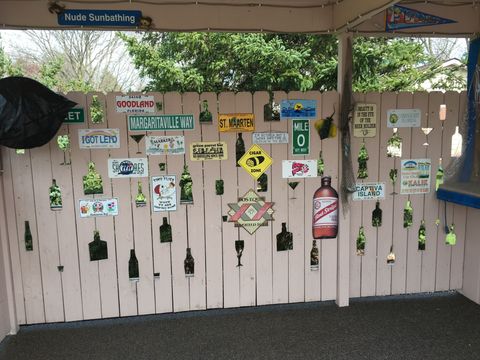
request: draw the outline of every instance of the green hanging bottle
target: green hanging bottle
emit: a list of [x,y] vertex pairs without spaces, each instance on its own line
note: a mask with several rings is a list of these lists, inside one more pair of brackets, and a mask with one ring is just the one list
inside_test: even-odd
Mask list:
[[449,227],[449,231],[446,237],[445,241],[447,245],[451,245],[452,246],[456,244],[456,238],[455,229],[455,225],[453,224],[452,223]]
[[372,215],[372,226],[375,227],[380,227],[382,224],[382,210],[380,207],[380,202],[378,201],[376,201],[375,209],[373,210]]
[[364,231],[364,227],[362,226],[359,228],[359,232],[357,237],[356,248],[356,255],[361,256],[363,256],[365,253],[366,236]]
[[129,267],[129,279],[132,280],[138,280],[139,278],[139,266],[138,261],[135,254],[135,250],[131,248],[130,253],[130,257],[128,265]]
[[422,251],[425,250],[426,246],[426,231],[425,222],[426,221],[422,220],[419,228],[418,235],[418,250]]
[[26,251],[33,251],[33,241],[29,223],[29,221],[25,221],[25,233],[24,238]]
[[168,242],[172,242],[172,229],[170,224],[168,224],[167,219],[167,217],[163,217],[163,223],[160,227],[160,239],[161,243]]
[[235,149],[236,149],[236,166],[239,167],[238,161],[240,160],[245,153],[245,144],[244,142],[242,133],[238,133]]
[[404,210],[404,215],[403,220],[404,225],[402,226],[405,228],[409,228],[413,223],[413,209],[411,205],[411,201],[409,200],[407,200]]
[[364,179],[368,177],[367,162],[369,160],[369,156],[366,148],[365,143],[362,143],[357,160],[359,165],[358,169],[357,178],[360,179]]
[[185,276],[188,277],[193,277],[194,275],[194,259],[191,253],[191,248],[187,248],[186,251],[186,257],[184,261],[184,266]]
[[89,247],[90,261],[97,261],[101,260],[108,259],[108,251],[107,242],[100,239],[100,236],[99,231],[95,230],[94,233],[94,239],[93,241],[89,243]]
[[436,190],[437,192],[439,187],[444,181],[444,171],[442,165],[442,158],[440,158],[439,161],[439,163],[436,174]]

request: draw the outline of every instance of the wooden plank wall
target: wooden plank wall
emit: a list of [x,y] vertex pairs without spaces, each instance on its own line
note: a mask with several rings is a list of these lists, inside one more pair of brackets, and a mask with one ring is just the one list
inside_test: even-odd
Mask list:
[[[195,131],[167,132],[172,135],[184,135],[187,147],[193,141],[226,141],[230,157],[224,161],[191,162],[188,155],[149,156],[149,176],[171,174],[180,179],[184,164],[188,165],[193,181],[194,205],[178,205],[178,211],[167,213],[153,213],[150,206],[150,178],[108,179],[107,158],[145,157],[145,139],[141,140],[138,155],[137,144],[128,136],[126,115],[115,112],[115,95],[70,93],[68,97],[85,107],[86,124],[63,125],[58,134],[69,134],[71,138],[71,166],[62,165],[64,153],[58,149],[55,139],[45,146],[18,154],[4,147],[1,152],[4,169],[3,188],[7,210],[6,218],[17,315],[20,324],[67,321],[183,311],[310,301],[332,300],[336,298],[337,239],[319,241],[320,267],[318,271],[310,271],[312,197],[321,179],[302,179],[294,192],[281,177],[281,161],[288,159],[316,159],[322,149],[325,162],[325,174],[332,176],[333,187],[339,188],[338,168],[339,164],[338,138],[320,141],[311,121],[310,155],[293,157],[291,149],[292,128],[289,121],[263,122],[263,105],[269,100],[266,92],[248,93],[164,93],[153,93],[155,101],[163,102],[163,114],[194,114],[196,125]],[[350,293],[351,297],[453,289],[461,288],[462,284],[466,210],[458,206],[447,206],[447,220],[456,224],[458,243],[454,248],[444,245],[443,223],[438,228],[433,221],[444,216],[443,208],[432,192],[424,197],[410,196],[414,205],[414,226],[406,231],[401,224],[405,195],[388,196],[382,202],[383,226],[373,230],[370,220],[374,202],[352,203]],[[431,157],[434,171],[440,154],[448,162],[450,137],[464,107],[465,95],[454,93],[408,94],[355,94],[355,100],[376,103],[378,111],[378,136],[365,140],[370,157],[368,181],[385,181],[388,195],[392,190],[388,177],[389,168],[399,167],[399,159],[386,159],[386,142],[392,131],[386,128],[386,112],[389,108],[422,108],[424,123],[435,128],[429,137],[430,147],[422,147],[424,137],[419,129],[403,129],[399,132],[404,140],[404,157]],[[274,221],[251,236],[244,230],[222,220],[229,210],[228,205],[251,188],[256,189],[256,182],[241,168],[235,166],[236,133],[219,133],[217,129],[217,113],[254,112],[257,131],[289,132],[290,144],[262,145],[273,159],[273,165],[267,170],[268,190],[260,195],[275,203]],[[80,150],[78,146],[78,130],[84,128],[120,128],[121,148],[108,150]],[[114,217],[79,219],[79,199],[111,197],[119,198],[119,215]],[[275,100],[300,98],[317,100],[319,114],[324,118],[337,110],[334,117],[338,124],[339,98],[336,92],[276,93]],[[83,195],[82,176],[86,174],[88,161],[94,161],[104,183],[104,195]],[[102,239],[108,243],[108,260],[90,263],[88,248],[95,230],[99,230]],[[97,95],[107,111],[105,124],[91,124],[88,108],[93,96]],[[48,189],[54,178],[62,189],[63,209],[55,212],[49,209]],[[293,250],[276,252],[276,235],[281,232],[282,221],[293,234]],[[427,222],[427,251],[420,253],[416,251],[416,235],[422,215]],[[355,240],[361,223],[366,229],[367,241],[365,257],[355,256]],[[131,248],[135,250],[140,270],[140,282],[129,281],[128,264]],[[159,227],[166,216],[173,229],[173,243],[160,243]],[[195,263],[195,277],[185,277],[183,263],[187,247],[191,248]],[[202,100],[207,100],[213,115],[213,124],[198,124]],[[25,221],[29,221],[33,237],[33,252],[26,252],[24,243]],[[134,202],[139,180],[149,206],[137,209]],[[441,103],[447,103],[448,117],[443,130],[438,119],[438,108]],[[386,265],[386,255],[393,242],[398,262],[393,268]],[[237,267],[235,240],[245,240],[241,267]],[[224,179],[224,196],[215,195],[216,179]],[[354,161],[362,139],[352,139]],[[250,133],[243,133],[246,149],[252,144]],[[160,171],[160,162],[166,163],[166,171]],[[165,131],[145,134],[164,135]]]
[[[269,201],[275,201],[275,221],[259,230],[253,236],[221,219],[228,211],[228,205],[251,188],[256,189],[256,182],[242,169],[235,166],[235,151],[236,133],[219,133],[217,129],[217,113],[254,112],[256,119],[256,131],[283,131],[292,136],[291,122],[263,122],[263,106],[268,100],[268,93],[260,92],[253,95],[249,93],[198,94],[194,93],[153,93],[156,101],[163,103],[162,114],[192,114],[198,119],[201,101],[207,100],[214,117],[213,125],[196,123],[196,131],[168,132],[185,136],[186,144],[196,141],[224,141],[228,143],[229,159],[224,161],[191,162],[188,156],[149,156],[149,175],[174,174],[179,181],[185,162],[193,178],[194,205],[178,205],[178,211],[167,213],[152,213],[150,205],[150,179],[108,179],[107,158],[145,157],[144,139],[140,143],[141,154],[137,154],[137,144],[128,136],[126,114],[115,113],[115,93],[107,95],[72,93],[67,96],[85,108],[86,124],[63,125],[58,133],[71,135],[71,166],[61,165],[64,153],[59,150],[54,139],[48,144],[20,155],[9,149],[2,149],[5,201],[10,210],[7,214],[8,234],[14,277],[16,307],[20,324],[67,321],[206,309],[334,299],[336,284],[336,239],[319,243],[322,264],[320,271],[311,272],[309,262],[311,243],[311,205],[313,193],[319,186],[320,179],[301,180],[294,193],[288,186],[287,180],[281,178],[281,160],[292,159],[290,144],[263,146],[275,161],[268,171],[268,191],[262,195]],[[108,150],[79,150],[78,130],[82,128],[120,128],[121,148]],[[119,215],[115,217],[80,219],[78,205],[80,198],[105,198],[110,196],[119,198]],[[319,114],[328,115],[338,106],[338,95],[334,93],[277,93],[276,100],[300,98],[317,99]],[[89,160],[94,162],[103,179],[104,195],[83,195],[82,178],[86,173]],[[327,173],[332,176],[334,186],[338,188],[338,138],[324,141],[323,147]],[[108,243],[108,259],[96,263],[89,260],[88,243],[92,241],[94,230],[99,230],[102,239]],[[281,222],[286,222],[288,228],[294,235],[294,249],[286,252],[276,252],[276,236],[281,230]],[[63,209],[55,212],[49,209],[48,187],[54,178],[62,189]],[[106,116],[104,124],[92,124],[88,109],[95,95],[105,108]],[[128,262],[131,249],[135,249],[140,271],[140,282],[129,281]],[[173,243],[159,243],[159,228],[163,217],[167,217],[173,231]],[[195,277],[185,278],[183,264],[187,247],[191,248],[195,263]],[[311,132],[311,155],[299,158],[316,159],[322,146],[316,134]],[[134,202],[140,180],[149,206],[136,209]],[[33,252],[27,252],[24,245],[25,221],[29,221],[33,237]],[[246,241],[241,266],[238,268],[234,242],[239,239]],[[221,196],[215,195],[215,182],[218,178],[225,181],[225,193]],[[244,132],[243,137],[247,148],[252,144],[251,135]],[[166,162],[166,172],[160,172],[159,162]],[[162,136],[166,132],[154,132]]]
[[[373,103],[377,105],[377,137],[364,139],[352,138],[352,155],[354,159],[354,173],[358,168],[357,157],[362,142],[364,140],[369,154],[368,169],[368,178],[363,182],[386,182],[386,198],[379,203],[383,213],[383,225],[377,229],[371,226],[372,211],[375,207],[375,201],[352,201],[350,237],[351,237],[350,266],[350,296],[355,297],[439,291],[462,288],[467,211],[466,207],[441,202],[436,199],[435,188],[435,176],[440,158],[443,158],[443,168],[450,162],[451,137],[465,110],[466,93],[452,92],[432,92],[430,93],[411,93],[355,94],[355,101],[360,102]],[[425,136],[420,128],[402,128],[398,130],[403,140],[402,147],[402,159],[415,158],[430,158],[432,163],[431,193],[423,195],[400,195],[400,159],[386,157],[386,145],[393,132],[387,125],[386,114],[388,110],[396,108],[419,108],[422,114],[422,127],[433,127],[432,131],[428,137],[429,146],[423,146]],[[356,238],[361,225],[365,227],[366,241],[365,256],[356,256]],[[455,223],[457,242],[455,246],[445,245],[445,218],[447,224]],[[411,201],[413,209],[413,225],[406,230],[403,226],[403,211],[407,200]],[[418,251],[418,230],[422,219],[425,220],[427,238],[425,251]],[[395,190],[398,194],[392,195],[393,189],[389,177],[389,171],[393,168],[398,169],[398,177]],[[394,266],[387,265],[386,259],[392,244],[397,261]],[[447,117],[443,125],[439,118],[439,111],[441,103],[447,105]],[[436,219],[440,219],[440,224],[436,225]]]

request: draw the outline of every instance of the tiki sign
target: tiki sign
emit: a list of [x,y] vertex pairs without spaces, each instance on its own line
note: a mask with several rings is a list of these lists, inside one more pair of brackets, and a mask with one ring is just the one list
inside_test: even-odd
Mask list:
[[274,212],[273,208],[274,202],[267,202],[254,191],[251,189],[243,196],[238,199],[238,203],[229,203],[228,205],[230,209],[228,213],[229,217],[228,222],[234,222],[236,227],[243,227],[252,236],[260,226],[266,226],[268,221],[272,221]]

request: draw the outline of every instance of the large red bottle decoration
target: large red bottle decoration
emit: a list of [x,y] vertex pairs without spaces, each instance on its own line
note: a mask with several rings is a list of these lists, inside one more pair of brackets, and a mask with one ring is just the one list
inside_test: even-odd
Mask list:
[[338,229],[338,195],[335,189],[331,188],[331,177],[326,176],[321,179],[322,186],[315,191],[313,198],[313,221],[312,225],[313,237],[315,239],[336,238]]

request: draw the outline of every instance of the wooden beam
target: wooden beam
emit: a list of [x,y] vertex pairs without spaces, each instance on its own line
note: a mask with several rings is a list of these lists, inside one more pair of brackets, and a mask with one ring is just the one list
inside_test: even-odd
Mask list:
[[381,12],[387,8],[399,2],[399,0],[364,0],[360,1],[356,0],[345,0],[338,3],[333,9],[333,25],[336,32],[342,32],[357,25]]

